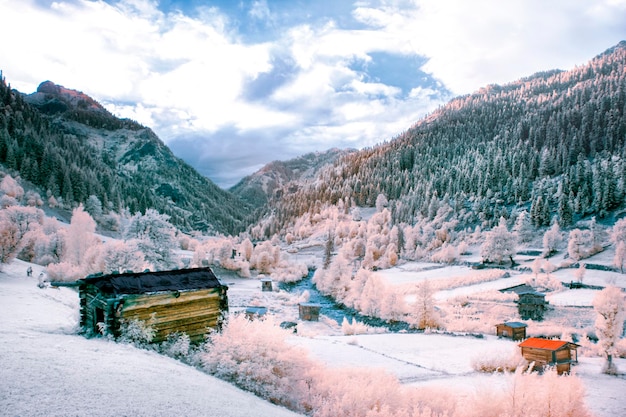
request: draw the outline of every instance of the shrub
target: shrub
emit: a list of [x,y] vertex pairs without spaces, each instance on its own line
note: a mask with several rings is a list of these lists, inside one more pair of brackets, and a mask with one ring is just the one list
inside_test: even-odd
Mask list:
[[590,415],[584,404],[584,390],[582,381],[574,375],[565,375],[559,376],[555,370],[548,370],[541,375],[534,372],[524,372],[521,368],[508,376],[508,383],[505,389],[484,387],[476,392],[475,396],[465,403],[461,414],[465,417],[500,416],[516,417],[533,416],[572,417],[586,417]]
[[350,323],[347,318],[344,317],[341,327],[344,335],[351,335],[366,334],[370,332],[372,328],[366,324],[357,322],[355,318]]
[[481,352],[480,354],[472,359],[472,368],[477,371],[486,373],[503,372],[515,372],[519,366],[520,367],[525,370],[527,364],[516,345],[513,351],[503,351]]
[[155,317],[155,313],[153,313],[150,320],[147,322],[140,320],[133,319],[129,320],[122,320],[119,341],[133,344],[138,347],[144,347],[151,342],[156,334],[156,331],[153,326]]
[[160,351],[164,354],[170,357],[177,359],[186,359],[190,353],[191,345],[189,336],[185,333],[181,333],[175,332],[168,335],[166,340],[162,343],[160,347]]
[[61,263],[49,264],[46,269],[47,274],[51,281],[70,282],[84,277],[84,273],[83,268],[72,264],[68,262],[59,262]]
[[307,390],[307,372],[316,366],[309,360],[304,349],[288,344],[285,339],[292,333],[277,326],[272,317],[261,320],[249,321],[243,314],[229,318],[221,333],[214,333],[210,335],[201,359],[204,369],[215,376],[233,383],[238,386],[274,403],[286,406],[292,410],[303,411],[303,399]]

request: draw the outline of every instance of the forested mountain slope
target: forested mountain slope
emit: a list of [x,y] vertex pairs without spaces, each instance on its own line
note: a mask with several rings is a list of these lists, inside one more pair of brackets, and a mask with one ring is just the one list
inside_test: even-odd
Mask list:
[[327,166],[333,164],[337,159],[354,151],[355,150],[341,150],[333,148],[324,152],[309,153],[287,161],[274,161],[268,164],[260,170],[244,178],[229,190],[233,193],[257,208],[264,207],[271,198],[281,198],[284,192],[294,192],[298,187],[299,183],[316,178],[320,171]]
[[245,228],[245,218],[250,212],[249,206],[231,194],[221,189],[174,155],[151,130],[133,121],[116,118],[94,100],[82,93],[47,82],[41,84],[36,93],[26,96],[10,88],[3,78],[0,82],[0,163],[10,172],[17,173],[69,207],[78,203],[85,203],[91,195],[97,197],[106,210],[120,211],[127,208],[133,213],[151,208],[171,216],[170,221],[183,230],[210,230],[226,233],[237,233]]
[[555,215],[563,227],[580,217],[590,215],[605,218],[624,206],[626,175],[626,42],[622,42],[585,64],[568,71],[550,71],[536,74],[503,86],[490,85],[472,94],[456,98],[388,143],[343,156],[330,168],[323,171],[317,179],[271,203],[273,214],[265,230],[276,230],[304,213],[318,210],[324,204],[333,204],[342,199],[349,204],[373,206],[379,193],[389,198],[394,221],[411,223],[420,218],[433,218],[441,206],[448,205],[461,226],[481,225],[492,227],[500,216],[509,217],[515,210],[528,209],[535,226],[547,226]]

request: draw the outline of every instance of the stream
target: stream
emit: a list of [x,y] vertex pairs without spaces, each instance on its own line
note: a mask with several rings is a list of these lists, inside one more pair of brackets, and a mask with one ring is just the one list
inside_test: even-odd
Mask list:
[[350,322],[356,321],[372,327],[385,328],[392,332],[398,332],[402,331],[411,332],[419,332],[415,329],[411,329],[408,323],[400,321],[396,322],[390,322],[374,317],[363,315],[357,311],[336,302],[333,298],[323,295],[316,287],[312,280],[315,270],[309,270],[308,276],[299,281],[290,283],[280,283],[279,288],[290,293],[302,294],[306,290],[310,295],[309,302],[321,305],[320,314],[329,317],[341,325],[345,317]]

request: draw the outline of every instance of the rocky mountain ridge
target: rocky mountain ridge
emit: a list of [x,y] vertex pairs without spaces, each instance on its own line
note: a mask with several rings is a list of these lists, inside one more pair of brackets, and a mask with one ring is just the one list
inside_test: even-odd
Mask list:
[[122,212],[126,208],[132,213],[152,208],[169,216],[172,223],[183,230],[236,234],[246,228],[251,211],[249,206],[236,197],[217,186],[175,155],[150,129],[130,120],[115,117],[94,100],[83,93],[47,81],[41,84],[35,93],[28,95],[10,89],[3,78],[0,87],[0,162],[10,173],[20,175],[68,207],[86,202],[92,195],[99,200],[106,211]]

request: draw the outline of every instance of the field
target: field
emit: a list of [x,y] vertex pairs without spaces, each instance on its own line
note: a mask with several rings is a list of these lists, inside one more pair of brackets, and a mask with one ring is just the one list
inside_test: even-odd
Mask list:
[[[0,364],[6,377],[1,384],[0,407],[11,415],[83,415],[89,410],[90,415],[132,414],[137,415],[170,415],[174,413],[206,415],[207,410],[215,410],[224,416],[286,416],[295,414],[269,404],[188,366],[157,354],[103,339],[85,339],[77,335],[78,295],[70,289],[37,288],[35,278],[25,278],[26,263],[15,261],[0,272],[0,344],[4,353],[0,359]],[[495,328],[482,335],[444,332],[406,333],[377,333],[344,335],[340,324],[324,316],[317,322],[298,321],[298,302],[305,300],[307,295],[282,291],[262,292],[259,279],[241,279],[228,274],[223,279],[228,286],[232,314],[243,311],[247,306],[264,306],[280,320],[298,322],[298,333],[289,338],[289,342],[306,348],[312,358],[320,360],[329,367],[367,367],[392,373],[405,385],[449,389],[461,398],[476,395],[478,387],[505,387],[512,381],[507,374],[486,374],[475,371],[471,363],[479,357],[507,355],[518,349],[516,343],[494,337]],[[428,279],[434,281],[455,280],[455,288],[437,291],[435,298],[441,308],[457,297],[470,297],[526,281],[530,272],[510,270],[508,278],[494,278],[493,274],[473,270],[466,266],[447,266],[415,263],[379,273],[392,285],[413,286],[412,274],[416,280]],[[601,375],[602,358],[580,355],[573,372],[583,380],[586,389],[585,402],[595,417],[623,416],[626,409],[626,378]],[[592,326],[593,312],[591,301],[597,290],[565,290],[549,295],[551,309],[543,323],[531,323],[529,331],[539,331],[567,326],[585,328]],[[583,282],[601,285],[611,282],[624,286],[624,275],[609,272],[589,270]],[[505,300],[486,304],[501,306],[499,310],[515,314],[514,303]],[[552,274],[567,283],[570,279],[571,270],[560,270]],[[618,368],[626,372],[626,359],[617,359]],[[490,310],[480,310],[476,314],[489,314]],[[36,276],[41,268],[33,264]],[[477,272],[486,280],[475,279]]]
[[[453,288],[436,291],[434,297],[439,308],[446,309],[455,299],[467,297],[476,307],[473,312],[485,331],[478,335],[462,332],[398,333],[343,335],[340,324],[322,315],[319,322],[298,321],[297,294],[261,292],[259,281],[228,277],[229,291],[233,311],[238,311],[249,305],[262,305],[282,320],[298,322],[298,335],[291,338],[292,343],[306,347],[312,356],[333,367],[366,367],[383,369],[396,375],[402,383],[410,385],[451,388],[460,396],[472,396],[480,386],[504,386],[510,382],[509,376],[504,374],[482,374],[473,369],[472,362],[480,357],[510,355],[518,349],[517,342],[496,338],[495,324],[508,320],[520,320],[513,300],[487,300],[499,290],[532,280],[533,274],[529,269],[534,256],[516,258],[520,265],[514,270],[477,270],[461,265],[450,266],[430,263],[407,263],[394,268],[377,272],[378,276],[407,293],[407,301],[411,302],[410,288],[427,278],[433,285],[445,287],[447,281]],[[594,313],[591,302],[600,289],[570,289],[563,287],[547,293],[549,308],[542,322],[527,321],[530,335],[560,337],[564,332],[578,337],[593,331]],[[610,377],[600,373],[603,359],[581,348],[578,362],[572,371],[583,380],[587,391],[585,400],[593,414],[598,417],[618,416],[626,414],[626,400],[621,393],[626,392],[626,379],[622,377]],[[583,282],[588,285],[603,286],[611,283],[626,288],[626,276],[615,272],[588,269]],[[552,277],[565,283],[574,280],[573,268],[564,268],[551,273]],[[601,253],[583,262],[610,266],[612,253]],[[626,359],[618,359],[618,368],[626,373]],[[565,261],[558,254],[550,260],[558,265]],[[466,258],[467,263],[474,261],[471,255]]]

